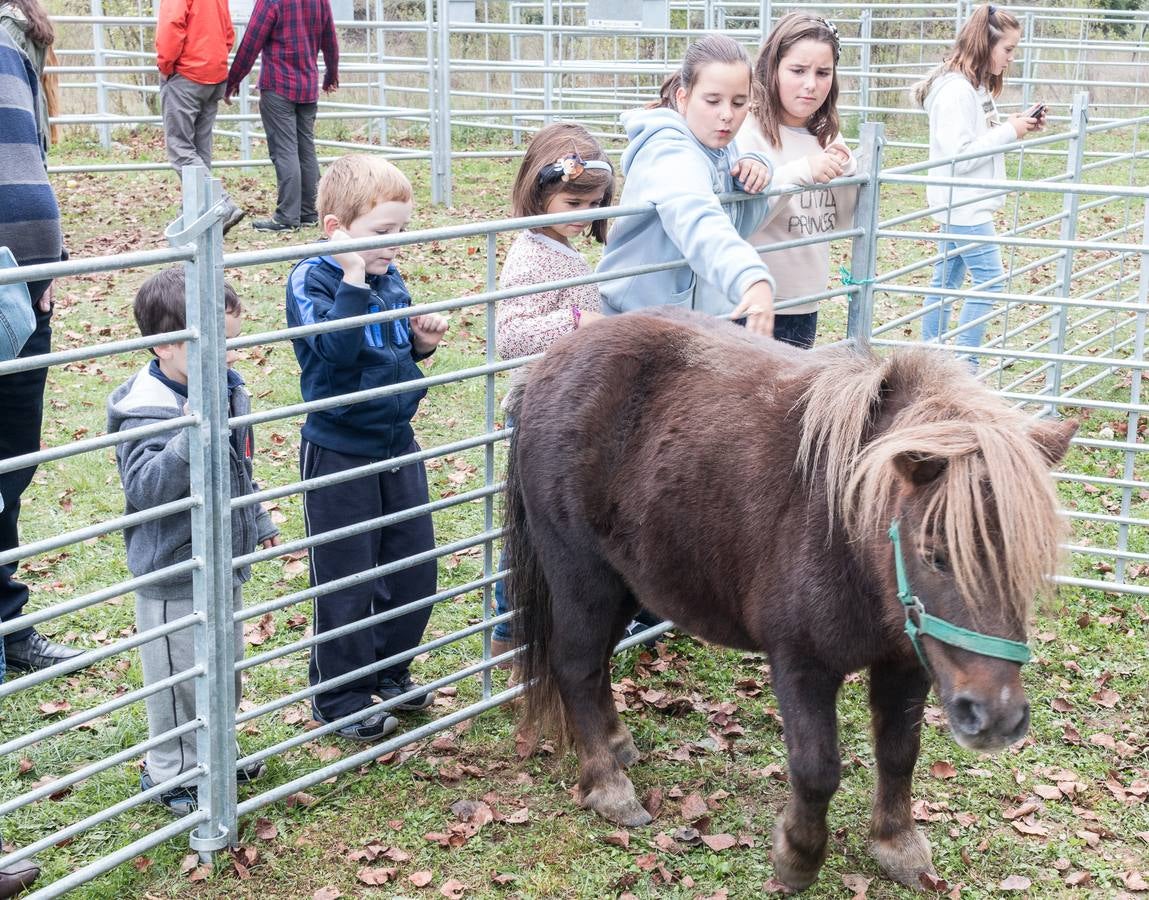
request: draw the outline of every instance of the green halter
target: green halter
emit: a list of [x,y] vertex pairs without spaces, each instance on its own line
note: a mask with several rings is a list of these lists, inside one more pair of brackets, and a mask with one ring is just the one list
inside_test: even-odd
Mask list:
[[[962,628],[928,614],[919,598],[912,594],[905,572],[905,565],[900,541],[899,522],[895,517],[887,533],[893,544],[899,598],[905,610],[905,630],[924,668],[930,671],[919,639],[919,635],[927,635],[941,642],[978,654],[1007,660],[1023,664],[1031,660],[1031,651],[1026,643],[988,635]],[[918,618],[914,621],[913,612]]]

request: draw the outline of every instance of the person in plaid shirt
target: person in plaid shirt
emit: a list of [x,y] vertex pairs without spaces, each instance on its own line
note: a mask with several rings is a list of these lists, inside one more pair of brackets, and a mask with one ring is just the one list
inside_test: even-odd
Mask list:
[[259,81],[260,113],[271,159],[276,171],[278,191],[277,207],[272,218],[253,222],[253,228],[266,231],[281,231],[318,223],[315,194],[320,173],[313,140],[319,90],[317,56],[322,51],[325,69],[323,90],[330,93],[338,87],[338,44],[329,0],[256,0],[249,24],[231,65],[224,97],[228,104],[261,53],[262,59]]

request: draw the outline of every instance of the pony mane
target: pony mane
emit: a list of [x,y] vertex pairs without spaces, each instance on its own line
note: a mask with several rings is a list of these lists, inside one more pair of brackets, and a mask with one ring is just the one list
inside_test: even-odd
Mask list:
[[826,365],[816,372],[799,402],[804,408],[796,464],[811,485],[822,468],[831,524],[839,514],[851,539],[886,531],[894,514],[894,504],[905,483],[895,462],[901,457],[944,460],[939,475],[921,490],[929,491],[919,532],[906,536],[906,545],[921,555],[933,545],[943,547],[957,586],[976,621],[993,595],[1009,605],[1004,611],[1024,624],[1032,598],[1051,592],[1051,576],[1060,559],[1059,543],[1064,530],[1046,460],[1029,434],[1032,422],[1026,414],[1012,409],[970,375],[964,364],[946,355],[926,350],[901,350],[884,359],[852,349],[831,351]]

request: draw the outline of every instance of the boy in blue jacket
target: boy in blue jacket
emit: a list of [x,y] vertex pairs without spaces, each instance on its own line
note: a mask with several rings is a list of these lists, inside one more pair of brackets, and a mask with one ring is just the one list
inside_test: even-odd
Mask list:
[[[410,390],[310,412],[302,429],[300,467],[305,480],[367,467],[420,450],[410,422],[425,391],[417,362],[432,354],[448,327],[445,317],[432,314],[335,330],[292,339],[301,370],[301,393],[307,402],[410,381]],[[411,297],[394,264],[396,247],[310,258],[296,265],[287,286],[287,322],[292,327],[306,326],[411,306]],[[317,198],[322,229],[329,239],[376,236],[404,231],[414,210],[411,183],[395,166],[376,156],[352,155],[337,159],[320,181]],[[396,467],[380,467],[348,480],[304,492],[306,533],[311,537],[428,503],[427,477],[422,461]],[[353,740],[374,741],[396,730],[397,719],[377,707],[377,697],[391,710],[420,710],[433,701],[411,681],[408,659],[346,681],[314,695],[313,716],[322,723],[348,719],[335,733]],[[316,545],[310,550],[310,578],[314,588],[435,547],[431,514],[424,513],[394,524]],[[437,582],[436,562],[431,560],[314,597],[313,631],[316,636],[435,594]],[[428,606],[312,646],[309,681],[313,686],[342,677],[418,646],[431,611]]]

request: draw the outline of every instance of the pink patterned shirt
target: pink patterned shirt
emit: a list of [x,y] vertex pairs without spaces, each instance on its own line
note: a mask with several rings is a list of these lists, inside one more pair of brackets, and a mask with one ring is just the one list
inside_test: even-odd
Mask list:
[[[498,305],[496,339],[497,352],[503,360],[543,352],[559,337],[576,329],[573,307],[598,313],[601,302],[597,284],[587,284],[525,295],[500,301]],[[508,253],[498,281],[502,289],[563,280],[591,274],[591,270],[579,252],[550,238],[528,230],[517,235]]]

